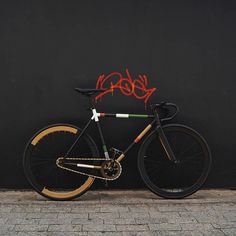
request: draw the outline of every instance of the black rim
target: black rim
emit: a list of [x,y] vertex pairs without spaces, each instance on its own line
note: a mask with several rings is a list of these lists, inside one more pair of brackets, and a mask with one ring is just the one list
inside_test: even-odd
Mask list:
[[163,128],[170,145],[177,159],[177,164],[167,158],[166,154],[157,136],[157,133],[152,133],[142,147],[142,150],[140,151],[139,166],[144,180],[153,191],[165,197],[181,197],[197,190],[202,185],[206,178],[210,167],[210,156],[208,147],[202,137],[197,133],[191,129],[181,126],[168,126]]

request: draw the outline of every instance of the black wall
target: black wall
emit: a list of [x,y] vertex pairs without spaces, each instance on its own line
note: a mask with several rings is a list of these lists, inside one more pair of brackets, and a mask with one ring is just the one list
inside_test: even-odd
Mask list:
[[[86,99],[73,92],[73,87],[94,87],[98,76],[102,73],[107,74],[114,71],[124,72],[127,67],[134,77],[139,73],[148,75],[150,82],[149,86],[159,89],[150,99],[154,102],[165,100],[175,102],[180,106],[181,112],[176,121],[192,126],[200,132],[207,140],[212,150],[213,158],[213,167],[205,187],[236,187],[236,145],[235,78],[235,47],[236,35],[235,30],[236,14],[234,1],[175,1],[101,0],[91,1],[0,1],[0,93],[1,123],[0,188],[29,188],[22,169],[22,154],[27,140],[39,129],[46,125],[56,122],[69,122],[83,127],[88,116]],[[124,143],[132,140],[139,131],[134,127],[144,121],[124,120],[114,121],[108,120],[102,124],[105,129],[114,131],[105,134],[108,144],[121,149],[125,147]],[[145,112],[143,103],[132,97],[124,97],[117,93],[115,97],[107,96],[98,105],[99,111],[110,112]],[[136,168],[136,147],[124,162],[124,172],[120,179],[110,185],[114,187],[142,187],[143,185]]]

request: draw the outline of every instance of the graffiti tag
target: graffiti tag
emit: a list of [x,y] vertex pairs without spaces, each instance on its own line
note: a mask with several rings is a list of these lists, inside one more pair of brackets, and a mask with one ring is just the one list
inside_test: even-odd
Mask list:
[[123,95],[128,96],[133,96],[137,99],[142,100],[144,101],[145,105],[150,97],[156,90],[156,88],[147,88],[148,83],[148,79],[146,75],[138,75],[138,79],[132,79],[132,78],[128,70],[128,69],[125,70],[126,74],[124,77],[121,73],[117,72],[113,72],[109,74],[106,77],[104,74],[100,75],[97,81],[96,86],[97,89],[102,89],[105,91],[94,97],[96,101],[100,99],[105,95],[111,93],[112,95],[115,90],[119,90]]

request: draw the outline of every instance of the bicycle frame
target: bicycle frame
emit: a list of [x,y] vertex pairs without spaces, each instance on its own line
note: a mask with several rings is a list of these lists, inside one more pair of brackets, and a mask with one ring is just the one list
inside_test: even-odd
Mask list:
[[[100,124],[100,118],[133,118],[152,119],[151,123],[150,123],[146,126],[126,149],[120,154],[116,160],[117,161],[119,162],[124,159],[125,156],[128,151],[136,144],[149,132],[151,128],[155,127],[155,131],[157,132],[157,135],[164,149],[168,159],[172,161],[176,161],[175,155],[174,154],[164,133],[161,126],[161,122],[158,114],[156,109],[154,107],[153,111],[153,115],[147,114],[133,114],[111,113],[105,113],[97,112],[96,107],[92,106],[91,110],[93,114],[78,136],[75,141],[67,152],[64,158],[68,157],[79,140],[85,132],[90,125],[93,120],[97,125],[98,130],[102,144],[102,148],[106,159],[110,159],[106,144],[104,138],[102,130]],[[95,168],[95,166],[91,165],[82,165],[81,163],[81,167],[91,168]]]

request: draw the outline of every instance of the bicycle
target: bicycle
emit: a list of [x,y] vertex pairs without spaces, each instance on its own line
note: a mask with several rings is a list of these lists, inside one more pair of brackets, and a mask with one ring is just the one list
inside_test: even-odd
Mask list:
[[[165,124],[175,118],[179,110],[178,106],[173,103],[168,103],[164,102],[150,105],[152,114],[114,114],[97,112],[93,98],[93,95],[105,91],[101,89],[84,89],[76,88],[77,92],[88,97],[91,105],[92,116],[83,129],[70,124],[54,124],[42,129],[33,136],[28,143],[24,152],[23,163],[24,170],[26,177],[31,185],[38,193],[47,198],[55,200],[69,200],[80,196],[86,192],[96,179],[107,181],[114,181],[121,175],[122,171],[121,161],[125,158],[129,150],[146,136],[140,147],[138,154],[138,168],[143,181],[148,188],[154,193],[165,198],[184,198],[196,192],[204,183],[210,170],[212,160],[210,150],[204,138],[196,131],[184,125],[178,124]],[[151,121],[139,134],[123,152],[113,147],[108,151],[100,124],[100,119],[109,117],[112,118],[133,118],[150,119]],[[103,156],[100,156],[96,143],[86,131],[92,122],[96,123],[102,144]],[[167,112],[164,117],[159,116],[161,111]]]

